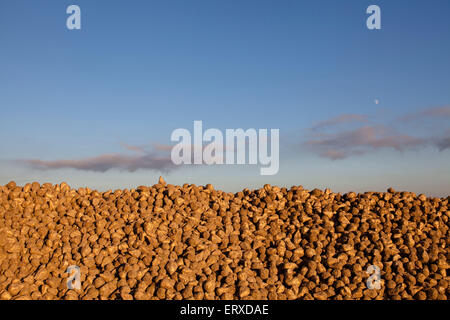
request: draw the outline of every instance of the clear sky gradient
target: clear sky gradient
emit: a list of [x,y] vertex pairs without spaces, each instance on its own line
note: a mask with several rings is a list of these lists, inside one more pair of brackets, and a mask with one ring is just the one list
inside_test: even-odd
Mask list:
[[[328,187],[337,192],[358,191],[384,191],[389,187],[437,196],[449,196],[450,187],[450,0],[380,1],[221,0],[121,1],[45,0],[41,1],[1,0],[0,5],[0,185],[13,180],[22,185],[33,181],[58,183],[64,181],[75,187],[86,186],[103,190],[154,184],[161,173],[171,183],[211,184],[228,191],[236,191],[245,187],[256,188],[266,183],[283,186],[300,185],[310,189]],[[161,172],[150,163],[154,154],[173,144],[169,137],[175,128],[193,129],[193,120],[202,120],[205,128],[276,128],[280,129],[280,170],[276,176],[259,176],[259,166],[183,166]],[[71,3],[81,7],[82,30],[68,30],[66,9]],[[381,7],[381,30],[368,30],[366,9],[371,3]],[[102,163],[112,155],[121,161],[144,164],[132,171]]]

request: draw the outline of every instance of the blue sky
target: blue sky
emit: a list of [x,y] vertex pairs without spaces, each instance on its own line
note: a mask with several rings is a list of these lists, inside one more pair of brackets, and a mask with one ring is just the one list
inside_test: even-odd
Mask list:
[[[450,18],[450,2],[446,0],[426,1],[228,1],[221,0],[159,1],[43,1],[1,0],[0,6],[0,185],[12,180],[22,184],[33,181],[58,183],[64,180],[74,187],[87,186],[104,190],[154,184],[162,173],[170,183],[213,183],[216,187],[231,191],[269,183],[283,186],[302,185],[310,189],[328,187],[338,192],[371,190],[382,191],[389,187],[440,196],[450,195]],[[171,145],[170,136],[175,128],[193,129],[193,120],[202,120],[205,128],[280,128],[280,172],[273,176],[260,176],[258,166],[185,166],[165,172],[143,168],[132,172],[113,167],[107,171],[80,170],[77,162],[101,161],[103,155],[114,154],[131,158],[140,156],[138,150],[150,150],[156,145]],[[82,30],[66,29],[66,8],[72,4],[80,5]],[[366,8],[373,3],[381,7],[381,30],[368,30]],[[64,166],[58,166],[57,161],[66,161]]]

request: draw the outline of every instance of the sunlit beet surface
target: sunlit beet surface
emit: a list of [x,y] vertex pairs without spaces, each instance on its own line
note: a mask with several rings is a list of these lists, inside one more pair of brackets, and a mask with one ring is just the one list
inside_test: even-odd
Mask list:
[[297,185],[289,189],[266,185],[260,189],[229,193],[214,189],[212,185],[198,186],[190,184],[169,185],[161,177],[157,185],[121,190],[100,192],[86,188],[73,189],[65,183],[56,185],[33,183],[18,187],[13,181],[0,188],[0,299],[269,299],[273,300],[296,299],[436,299],[447,300],[449,296],[448,256],[449,232],[449,198],[433,198],[408,192],[394,191],[338,194],[327,190],[306,190]]

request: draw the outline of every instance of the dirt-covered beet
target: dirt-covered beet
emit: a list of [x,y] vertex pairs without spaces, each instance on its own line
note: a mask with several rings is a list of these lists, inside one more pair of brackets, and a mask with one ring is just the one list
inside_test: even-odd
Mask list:
[[[0,299],[336,299],[448,299],[449,295],[449,208],[449,198],[433,198],[390,189],[384,193],[373,192],[340,194],[316,189],[309,191],[297,185],[288,189],[268,185],[256,190],[244,190],[234,194],[216,190],[210,185],[169,185],[162,178],[157,185],[122,190],[99,192],[88,188],[72,189],[65,183],[57,185],[33,183],[21,187],[12,182],[0,187]],[[79,266],[81,289],[68,289],[68,266]],[[379,287],[368,288],[373,272],[378,267],[380,271]]]

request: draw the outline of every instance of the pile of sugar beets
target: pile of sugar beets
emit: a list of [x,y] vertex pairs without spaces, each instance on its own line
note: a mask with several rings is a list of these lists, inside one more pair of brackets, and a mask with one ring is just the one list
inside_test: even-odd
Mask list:
[[449,198],[433,198],[408,192],[394,191],[339,194],[316,189],[309,191],[297,185],[289,189],[266,185],[260,189],[229,193],[213,189],[213,185],[199,186],[186,184],[179,186],[168,184],[161,178],[158,184],[122,190],[100,192],[86,188],[72,189],[65,182],[57,185],[33,183],[18,187],[14,181],[0,187],[0,299],[322,299],[445,299],[449,297],[449,202]]

